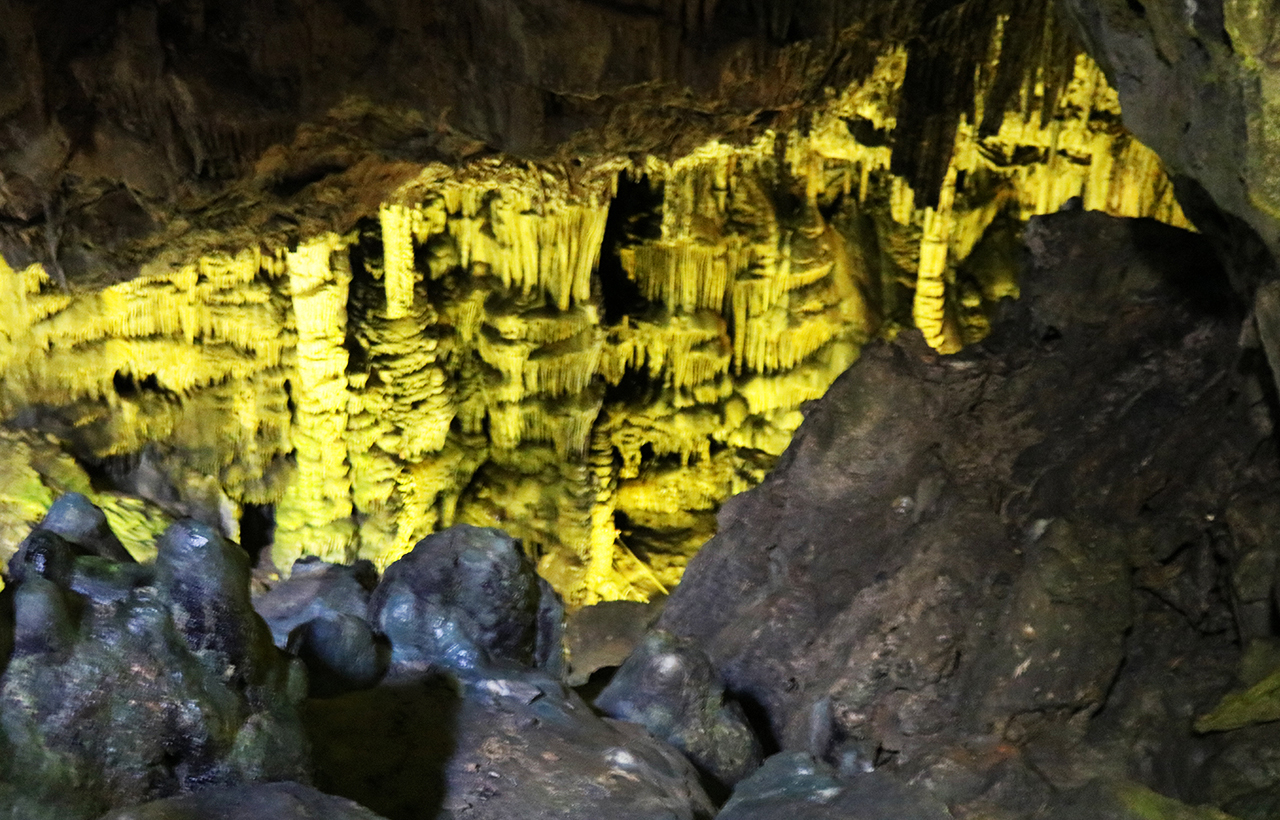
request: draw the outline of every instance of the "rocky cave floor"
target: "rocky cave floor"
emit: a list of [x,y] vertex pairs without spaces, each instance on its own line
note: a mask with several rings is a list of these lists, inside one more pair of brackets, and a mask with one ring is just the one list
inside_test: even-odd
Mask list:
[[160,537],[155,565],[135,565],[86,499],[64,495],[10,561],[0,614],[0,817],[24,820],[302,818],[784,818],[1053,818],[1269,818],[1280,814],[1280,617],[1273,591],[1280,540],[1274,389],[1262,356],[1205,241],[1160,224],[1073,211],[1034,220],[1026,229],[1022,291],[987,340],[954,356],[935,355],[913,331],[871,347],[806,414],[806,422],[772,476],[721,509],[718,534],[698,555],[666,605],[606,604],[565,617],[562,605],[513,540],[496,531],[457,527],[430,537],[378,578],[371,565],[298,564],[287,581],[251,595],[249,556],[200,523],[179,522]]

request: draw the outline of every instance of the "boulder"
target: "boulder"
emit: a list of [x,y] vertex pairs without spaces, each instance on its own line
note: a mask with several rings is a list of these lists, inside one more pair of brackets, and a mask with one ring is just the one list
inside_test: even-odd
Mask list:
[[[57,550],[57,559],[65,567],[56,571],[70,573],[72,561],[81,556],[95,557],[115,563],[131,564],[136,562],[112,531],[103,512],[80,493],[66,493],[55,500],[42,520],[21,543],[9,561],[7,569],[10,582],[21,581],[26,566],[34,560],[42,563],[52,556],[49,550]],[[32,559],[28,554],[34,552],[44,553],[46,558]]]
[[378,580],[376,570],[371,562],[362,560],[350,565],[333,564],[308,556],[295,563],[288,578],[280,581],[266,591],[254,597],[253,606],[270,627],[275,644],[283,649],[293,630],[317,617],[335,614],[350,615],[367,621],[369,597]]
[[304,663],[308,672],[309,692],[312,697],[325,697],[372,687],[378,683],[388,670],[390,658],[390,648],[384,640],[375,635],[367,622],[355,616],[342,613],[328,613],[312,619],[294,629],[290,634],[287,650]]
[[519,541],[496,529],[458,525],[422,539],[410,553],[389,566],[369,602],[370,621],[392,643],[391,674],[404,676],[445,668],[457,674],[472,674],[494,663],[541,668],[558,677],[563,673],[563,603],[547,583],[536,574]]
[[394,820],[436,817],[445,820],[692,820],[710,817],[714,812],[694,769],[678,752],[632,724],[599,718],[580,698],[557,681],[541,673],[516,671],[512,674],[470,678],[460,687],[456,679],[439,677],[404,680],[365,691],[307,703],[306,719],[314,754],[317,787],[352,799]]
[[269,626],[275,644],[301,659],[307,667],[311,695],[321,697],[371,687],[387,672],[390,660],[390,647],[385,639],[375,634],[369,622],[369,597],[378,580],[376,570],[371,562],[362,560],[350,565],[332,564],[308,556],[296,562],[290,575],[253,599],[253,606]]
[[14,590],[15,647],[0,687],[0,816],[70,820],[95,817],[112,808],[136,804],[193,789],[307,777],[309,757],[296,706],[306,692],[301,668],[273,646],[266,626],[250,607],[248,557],[206,525],[186,520],[174,525],[160,537],[155,572],[125,569],[97,557],[78,559],[70,574],[58,556],[65,550],[52,534],[38,530],[26,553],[24,574]]
[[725,693],[705,653],[690,641],[681,639],[664,630],[655,630],[649,633],[593,703],[609,717],[635,722],[681,751],[718,786],[729,787],[748,775],[759,766],[763,756],[760,743],[749,726],[740,705],[725,698]]
[[[977,744],[996,751],[965,755],[960,766],[985,778],[996,760],[1029,759],[1028,774],[1048,795],[1115,772],[1141,772],[1144,784],[1189,804],[1209,800],[1207,764],[1226,739],[1198,735],[1191,726],[1233,684],[1237,634],[1256,634],[1271,591],[1268,505],[1245,501],[1273,495],[1278,472],[1269,454],[1265,362],[1239,356],[1239,313],[1206,240],[1153,223],[1075,210],[1033,220],[1027,229],[1021,301],[1009,306],[988,339],[956,355],[940,356],[911,332],[871,346],[810,410],[789,448],[767,481],[721,507],[718,534],[695,556],[656,624],[705,651],[724,686],[746,704],[767,745],[892,772],[909,781],[936,764],[936,750]],[[957,813],[974,800],[1018,818],[1035,810],[1024,798],[1038,790],[1019,786],[1005,793],[957,792]],[[1236,560],[1263,569],[1235,571]]]
[[84,495],[72,492],[63,494],[56,499],[36,529],[57,533],[74,547],[79,554],[97,556],[123,563],[133,563],[133,558],[111,529],[104,513]]

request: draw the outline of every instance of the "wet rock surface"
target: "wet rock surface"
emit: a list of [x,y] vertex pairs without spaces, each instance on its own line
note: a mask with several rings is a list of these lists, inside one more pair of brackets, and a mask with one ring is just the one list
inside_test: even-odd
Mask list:
[[519,542],[499,530],[459,525],[423,539],[410,553],[390,566],[369,601],[370,621],[392,642],[392,675],[404,676],[443,669],[466,675],[496,663],[537,666],[558,677],[563,671],[563,631],[564,609],[558,595],[537,574]]
[[272,646],[267,628],[249,607],[247,555],[206,526],[188,520],[174,525],[161,537],[155,567],[108,563],[96,556],[72,558],[70,544],[53,534],[37,529],[25,548],[23,573],[13,592],[14,650],[0,684],[0,815],[29,818],[88,818],[107,810],[197,788],[307,777],[307,748],[296,708],[306,689],[301,668]]
[[554,592],[535,573],[519,542],[496,530],[458,526],[424,539],[413,551],[388,568],[370,598],[370,619],[391,644],[391,670],[377,688],[310,702],[304,715],[314,753],[316,782],[323,790],[353,798],[394,820],[427,816],[481,818],[704,818],[714,813],[693,766],[675,750],[631,724],[604,720],[562,683],[563,608]]
[[311,695],[323,697],[372,687],[385,675],[390,663],[390,646],[369,624],[368,606],[370,594],[378,580],[376,569],[366,560],[348,566],[328,563],[314,559],[304,559],[295,564],[289,577],[253,599],[253,606],[268,624],[275,644],[301,659],[307,668]]
[[705,653],[690,641],[680,639],[668,632],[656,630],[648,635],[617,672],[609,684],[594,701],[595,706],[609,716],[637,723],[686,754],[716,787],[730,787],[759,767],[762,757],[761,746],[737,703],[726,699],[724,691]]
[[312,788],[295,783],[274,783],[261,785],[208,790],[195,795],[165,799],[110,813],[100,820],[266,820],[380,820],[379,816],[353,802],[324,794]]
[[1231,820],[1230,816],[1212,807],[1196,807],[1184,805],[1130,782],[1099,779],[1071,792],[1046,814],[1046,820],[1091,820],[1096,817],[1111,820],[1139,820],[1154,817],[1164,820]]
[[288,651],[300,659],[308,670],[309,692],[312,697],[323,697],[370,688],[378,683],[387,672],[390,662],[390,647],[385,639],[375,633],[367,622],[355,616],[344,614],[327,614],[311,620],[293,630],[287,645]]

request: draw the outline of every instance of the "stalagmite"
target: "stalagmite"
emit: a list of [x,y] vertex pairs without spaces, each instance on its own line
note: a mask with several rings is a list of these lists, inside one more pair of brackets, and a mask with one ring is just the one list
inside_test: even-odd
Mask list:
[[351,275],[344,242],[332,234],[304,244],[288,254],[286,266],[298,334],[296,370],[299,387],[292,435],[298,470],[278,506],[276,536],[272,554],[277,566],[288,567],[303,554],[315,554],[327,560],[341,562],[353,558],[354,530],[350,471],[347,459],[346,432],[348,416],[346,328],[348,291]]

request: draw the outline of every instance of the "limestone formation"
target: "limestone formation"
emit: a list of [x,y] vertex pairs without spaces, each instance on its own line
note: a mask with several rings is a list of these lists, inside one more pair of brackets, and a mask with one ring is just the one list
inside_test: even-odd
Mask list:
[[92,501],[106,518],[111,530],[133,558],[141,560],[154,556],[154,539],[171,521],[165,512],[141,498],[120,492],[95,490],[83,468],[53,440],[9,430],[0,430],[0,446],[4,454],[0,459],[0,554],[12,557],[33,527],[43,520],[57,498],[68,493],[80,494]]
[[[866,78],[830,98],[804,130],[770,131],[744,145],[713,141],[678,159],[594,160],[569,175],[550,166],[487,158],[457,168],[429,163],[351,229],[176,260],[156,256],[128,281],[66,291],[42,265],[2,269],[9,340],[0,353],[6,413],[34,405],[60,408],[73,449],[96,458],[129,455],[159,441],[207,475],[232,504],[273,504],[275,565],[285,569],[304,553],[340,562],[362,556],[384,568],[425,535],[456,522],[509,527],[573,606],[602,599],[645,599],[674,587],[691,553],[714,531],[713,514],[725,497],[758,483],[802,420],[801,405],[819,397],[871,336],[914,324],[944,352],[983,337],[998,300],[1018,293],[1009,257],[1020,221],[1078,199],[1085,208],[1186,224],[1155,156],[1119,128],[1117,100],[1096,65],[1080,55],[1067,82],[1055,91],[1024,77],[1021,99],[981,129],[962,116],[939,189],[919,192],[895,169],[896,97],[911,68],[908,54],[890,49]],[[972,92],[975,111],[995,92],[980,82]],[[1002,35],[994,34],[986,67],[996,65]]]
[[[308,777],[395,820],[427,816],[707,818],[715,811],[696,778],[740,783],[723,817],[1221,818],[1206,800],[1244,820],[1271,820],[1280,808],[1280,602],[1274,386],[1280,374],[1280,92],[1276,10],[1260,0],[485,0],[0,0],[0,620],[0,814],[24,819],[270,813],[368,815],[295,785],[260,784]],[[597,715],[561,684],[563,608],[667,599],[671,605],[599,701],[684,750]],[[756,741],[776,754],[755,776]]]
[[[268,629],[249,607],[247,556],[206,526],[186,520],[170,527],[160,538],[155,567],[89,556],[76,557],[70,544],[48,529],[35,529],[20,555],[23,571],[10,574],[14,618],[12,655],[0,681],[0,728],[4,752],[0,765],[0,813],[13,817],[90,820],[110,808],[138,803],[197,788],[308,777],[307,747],[296,708],[306,693],[305,672],[271,645]],[[86,513],[82,499],[68,502]]]
[[[701,553],[671,600],[656,631],[620,669],[599,704],[642,725],[603,720],[560,682],[560,606],[516,538],[464,524],[429,536],[377,578],[369,563],[344,568],[310,559],[257,599],[302,663],[282,655],[251,606],[249,556],[208,524],[184,519],[159,537],[154,562],[121,562],[85,552],[85,531],[109,544],[100,518],[79,497],[60,502],[14,556],[0,608],[0,628],[12,631],[12,655],[0,681],[5,770],[0,771],[0,806],[19,817],[84,818],[188,789],[192,797],[136,811],[234,811],[241,800],[277,799],[247,784],[311,776],[323,791],[356,800],[383,816],[708,818],[714,810],[697,776],[736,781],[759,760],[751,732],[788,751],[739,784],[724,817],[926,816],[1219,818],[1218,810],[1187,805],[1211,800],[1248,820],[1269,818],[1280,788],[1273,761],[1276,649],[1266,618],[1277,516],[1265,490],[1275,481],[1261,359],[1236,367],[1237,317],[1225,283],[1194,275],[1214,265],[1203,239],[1149,220],[1117,220],[1077,210],[1034,221],[1024,234],[1030,265],[1022,301],[998,320],[993,335],[958,356],[940,356],[916,332],[874,346],[814,408],[774,477],[728,506],[724,531]],[[1235,635],[1250,642],[1238,673]],[[67,508],[94,524],[68,527]]]

